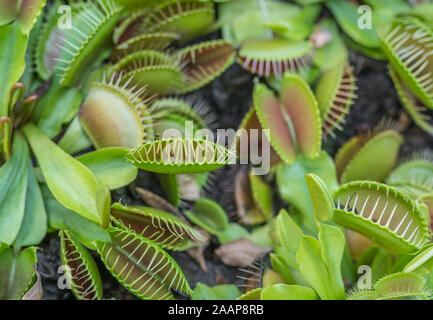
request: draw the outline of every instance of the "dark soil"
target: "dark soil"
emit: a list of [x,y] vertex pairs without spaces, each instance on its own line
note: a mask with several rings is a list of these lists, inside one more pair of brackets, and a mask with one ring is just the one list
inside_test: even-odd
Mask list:
[[[351,59],[356,71],[359,90],[357,92],[358,98],[349,115],[343,131],[334,139],[329,139],[324,146],[332,156],[340,146],[351,137],[372,128],[384,117],[394,119],[407,128],[403,133],[405,141],[400,153],[403,156],[417,150],[433,147],[433,139],[413,124],[400,105],[385,63],[372,60],[352,53]],[[251,105],[253,76],[246,72],[239,65],[234,65],[212,83],[198,92],[216,114],[219,128],[237,128],[243,116]],[[212,251],[219,245],[214,241],[207,249],[205,253],[208,270],[207,274],[185,253],[179,252],[173,253],[193,288],[198,281],[211,285],[225,283],[240,283],[236,276],[240,273],[237,269],[224,266]],[[69,290],[59,290],[57,283],[60,276],[57,272],[60,265],[59,250],[59,242],[56,234],[50,234],[45,239],[38,254],[39,261],[38,268],[42,277],[45,299],[72,299],[73,297]],[[229,213],[233,211],[232,196],[230,189],[233,185],[234,168],[224,168],[214,175],[208,196],[219,202]],[[139,198],[134,191],[134,186],[139,186],[160,193],[157,187],[158,183],[152,175],[141,171],[139,176],[133,185],[115,192],[112,196],[114,200],[122,199],[132,203],[140,204]],[[108,273],[103,265],[95,255],[96,260],[99,265],[103,281],[105,298],[128,299],[135,299]]]

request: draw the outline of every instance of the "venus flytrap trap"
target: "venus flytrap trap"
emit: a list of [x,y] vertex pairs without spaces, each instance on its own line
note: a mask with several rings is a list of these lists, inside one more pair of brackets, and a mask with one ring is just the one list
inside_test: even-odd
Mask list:
[[430,234],[425,215],[421,208],[421,204],[411,199],[405,194],[392,187],[379,183],[368,181],[355,181],[341,186],[334,194],[334,201],[336,201],[336,208],[334,214],[334,219],[337,223],[361,233],[378,243],[391,252],[399,254],[400,253],[406,254],[415,252],[425,246],[429,240]]
[[[340,182],[344,183],[356,180],[363,180],[384,181],[396,163],[399,149],[403,141],[402,136],[397,132],[397,123],[387,120],[383,120],[372,130],[364,134],[354,137],[348,141],[340,148],[335,157],[335,164]],[[378,160],[372,162],[373,158]]]

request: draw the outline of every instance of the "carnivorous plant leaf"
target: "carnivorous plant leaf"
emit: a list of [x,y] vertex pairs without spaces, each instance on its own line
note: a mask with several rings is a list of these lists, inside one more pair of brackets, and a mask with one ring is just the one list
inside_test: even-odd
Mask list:
[[67,208],[72,210],[77,213],[90,220],[99,223],[103,226],[107,226],[109,217],[109,212],[99,212],[97,206],[97,192],[100,187],[92,171],[58,147],[37,128],[32,124],[26,124],[22,129],[37,159],[45,180],[50,190],[58,201]]
[[71,286],[71,290],[75,297],[80,300],[98,300],[102,299],[102,284],[99,272],[96,264],[89,252],[87,250],[72,234],[65,230],[61,230],[59,233],[61,244],[60,254],[62,263],[66,268],[65,272],[67,277],[67,280]]
[[8,245],[12,244],[18,235],[25,215],[26,203],[26,195],[28,186],[29,166],[29,152],[27,144],[20,132],[15,133],[11,158],[0,168],[0,184],[2,192],[0,195],[0,241]]
[[405,194],[390,186],[370,181],[356,181],[341,186],[333,196],[336,203],[336,208],[334,212],[334,221],[341,225],[360,233],[379,244],[392,253],[412,253],[422,248],[428,240],[429,232],[426,220],[424,215],[420,210],[420,205]]
[[18,253],[14,253],[13,250],[3,243],[0,243],[0,300],[19,300],[25,293],[32,283],[35,273],[32,265],[37,265],[37,259],[36,252],[37,248],[31,247],[26,248]]
[[354,137],[341,147],[335,158],[335,164],[339,178],[342,183],[358,180],[364,180],[383,181],[394,167],[400,146],[403,141],[402,136],[394,129],[395,125],[391,122],[382,121],[378,126],[368,133]]
[[433,78],[432,74],[433,66],[433,57],[431,49],[433,42],[433,32],[424,24],[420,21],[414,18],[399,20],[392,24],[390,30],[383,39],[383,49],[395,70],[404,82],[421,101],[429,108],[433,108]]
[[188,225],[180,219],[169,213],[156,209],[148,207],[128,206],[123,206],[119,203],[114,203],[111,208],[111,213],[114,223],[119,227],[126,228],[146,238],[155,242],[163,248],[174,250],[183,250],[194,245],[195,243],[199,243],[205,241],[205,237],[197,230]]
[[230,151],[221,145],[206,140],[198,139],[190,139],[173,138],[157,140],[146,143],[131,150],[127,156],[128,160],[139,168],[143,170],[160,173],[173,174],[178,174],[201,173],[216,170],[228,163],[230,158],[233,156]]
[[182,291],[188,294],[192,293],[188,283],[177,263],[162,249],[155,243],[133,232],[123,229],[110,226],[109,230],[112,239],[111,243],[99,242],[96,243],[98,252],[107,268],[120,283],[132,293],[142,299],[174,299],[170,289]]
[[103,148],[77,157],[77,159],[93,172],[98,182],[112,190],[125,186],[132,182],[137,176],[138,170],[135,166],[128,162],[127,162],[125,157],[128,152],[128,148]]
[[262,289],[260,294],[261,300],[318,300],[317,293],[312,289],[307,287],[296,285],[279,284],[275,284]]

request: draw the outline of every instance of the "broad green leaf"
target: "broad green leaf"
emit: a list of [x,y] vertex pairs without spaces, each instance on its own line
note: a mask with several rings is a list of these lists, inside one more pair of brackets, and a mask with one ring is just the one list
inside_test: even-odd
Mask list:
[[46,185],[42,183],[41,189],[47,214],[48,222],[50,228],[57,230],[65,229],[71,231],[79,240],[82,244],[91,249],[95,249],[95,246],[91,243],[95,241],[110,242],[110,236],[108,231],[104,229],[98,224],[85,218],[66,208],[57,201],[51,193]]
[[76,159],[78,160],[91,170],[100,184],[105,185],[112,190],[125,186],[135,180],[138,172],[138,168],[126,161],[126,155],[130,150],[126,148],[103,148],[80,156]]
[[28,182],[26,195],[24,216],[20,230],[14,243],[14,248],[19,248],[25,246],[36,245],[40,243],[45,236],[47,231],[47,216],[41,192],[34,173],[31,161],[29,159],[28,174]]
[[327,267],[321,258],[321,252],[322,250],[320,241],[308,236],[303,236],[302,242],[298,250],[296,257],[296,261],[299,267],[299,271],[308,282],[314,289],[322,300],[331,300],[338,299],[341,297],[333,294],[328,272]]
[[286,211],[282,209],[277,217],[276,222],[276,230],[279,241],[284,248],[291,254],[295,255],[301,244],[303,234],[301,230],[298,225],[294,222]]
[[233,284],[225,284],[221,285],[209,286],[200,282],[198,282],[195,287],[191,296],[191,300],[234,300],[238,298],[241,294],[241,292],[238,287]]
[[336,190],[338,186],[335,168],[333,161],[323,150],[318,157],[314,159],[299,157],[297,161],[292,165],[282,165],[277,168],[276,177],[278,189],[281,196],[284,200],[293,205],[299,210],[302,215],[303,224],[311,231],[316,230],[316,224],[314,220],[314,211],[310,194],[306,183],[305,176],[308,173],[313,173],[320,177],[325,182],[328,189],[331,193]]
[[20,230],[24,216],[26,204],[26,193],[28,181],[29,163],[29,152],[27,144],[21,133],[17,132],[14,136],[13,143],[12,156],[0,169],[0,241],[10,245],[16,238]]
[[345,289],[342,277],[341,264],[345,247],[345,237],[342,231],[338,227],[321,223],[319,223],[319,231],[318,236],[321,246],[321,256],[327,270],[328,276],[328,286],[329,294],[331,294],[333,299],[338,299],[343,300],[345,297]]
[[335,0],[329,0],[325,3],[336,19],[340,26],[344,31],[347,34],[355,41],[363,46],[370,48],[380,48],[380,43],[379,38],[374,28],[369,28],[363,29],[359,28],[358,23],[359,19],[362,15],[358,13],[358,6],[352,3],[347,1]]
[[10,90],[13,84],[18,81],[24,71],[25,65],[25,55],[28,37],[22,32],[17,21],[1,26],[0,27],[0,48],[3,48],[0,52],[0,70],[3,70],[0,74],[0,116],[7,116],[9,113],[8,107]]
[[23,250],[18,254],[14,254],[13,250],[3,243],[0,243],[0,300],[19,300],[30,286],[33,280],[35,273],[32,265],[37,265],[36,247],[29,247]]
[[275,284],[262,289],[261,294],[261,300],[318,300],[317,293],[313,289],[306,287],[298,285],[290,285],[284,284],[278,283],[280,284]]
[[26,136],[35,155],[45,180],[50,190],[56,199],[64,206],[90,220],[99,223],[104,227],[108,226],[109,218],[109,210],[102,211],[98,211],[98,190],[100,187],[92,171],[77,160],[66,153],[47,137],[35,126],[28,124],[22,129]]

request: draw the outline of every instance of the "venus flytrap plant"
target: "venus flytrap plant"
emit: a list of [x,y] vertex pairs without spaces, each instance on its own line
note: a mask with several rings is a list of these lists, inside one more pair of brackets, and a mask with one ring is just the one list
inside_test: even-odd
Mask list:
[[163,248],[171,250],[184,250],[206,240],[201,233],[170,213],[148,207],[126,206],[119,204],[113,204],[111,212],[112,218],[114,224],[128,229],[144,237],[157,243]]
[[420,203],[411,199],[405,194],[390,186],[370,181],[355,181],[341,186],[333,195],[335,203],[334,221],[339,224],[356,231],[366,236],[382,246],[392,253],[403,254],[413,253],[425,246],[429,240],[430,234],[425,215],[422,210]]
[[[388,175],[396,163],[398,152],[403,140],[401,136],[398,132],[396,123],[391,121],[383,120],[374,129],[367,133],[354,137],[347,142],[340,148],[335,157],[335,164],[339,180],[344,183],[356,180],[364,180],[383,181]],[[378,160],[372,162],[373,157]]]
[[88,68],[97,58],[105,44],[109,42],[109,37],[118,20],[120,9],[112,0],[102,0],[95,4],[92,2],[82,4],[81,8],[75,14],[73,18],[74,22],[73,28],[68,30],[64,37],[60,57],[55,60],[59,62],[55,68],[59,70],[60,84],[66,86],[71,86],[76,85],[89,70]]
[[222,40],[213,40],[204,42],[191,46],[186,47],[180,50],[176,53],[184,67],[184,72],[186,76],[186,81],[185,88],[180,92],[189,92],[197,89],[209,83],[225,71],[235,60],[235,49],[229,42]]
[[[284,162],[276,167],[276,179],[279,192],[283,199],[294,206],[300,212],[303,219],[309,229],[314,232],[316,228],[313,219],[313,212],[310,198],[304,177],[308,173],[315,173],[322,177],[332,191],[337,188],[337,182],[334,165],[326,152],[321,151],[322,135],[322,121],[317,100],[307,83],[297,75],[291,74],[284,74],[280,95],[278,99],[272,91],[262,84],[256,84],[253,95],[254,105],[260,125],[264,129],[270,129],[267,136],[273,148]],[[293,184],[297,184],[298,188],[291,188]]]
[[119,73],[123,72],[125,74],[123,78],[125,82],[132,78],[132,84],[146,84],[149,96],[156,93],[165,94],[177,93],[182,89],[185,84],[185,78],[182,72],[182,66],[180,60],[172,55],[154,50],[140,50],[142,51],[137,51],[124,57],[114,64],[112,68],[113,72]]
[[433,62],[431,46],[433,42],[433,34],[430,28],[417,19],[408,19],[398,20],[391,25],[389,30],[383,39],[383,49],[397,74],[411,90],[418,99],[429,108],[433,108],[433,80],[431,73]]
[[[314,207],[315,221],[318,231],[318,239],[304,234],[301,230],[285,211],[281,211],[277,218],[276,229],[277,244],[282,247],[274,256],[273,265],[279,261],[286,265],[286,270],[279,268],[279,272],[289,273],[284,279],[292,278],[290,269],[294,270],[295,274],[299,274],[303,282],[308,284],[315,290],[306,296],[312,299],[317,297],[313,292],[317,294],[321,299],[344,299],[344,287],[341,272],[341,263],[343,255],[345,242],[344,235],[338,227],[326,223],[332,219],[333,209],[332,200],[323,181],[317,176],[309,173],[306,177],[309,190],[313,201],[312,206]],[[288,297],[296,295],[298,291],[303,289],[296,286],[283,287],[287,292]],[[274,291],[269,288],[270,293]]]
[[153,172],[171,174],[179,174],[202,173],[218,169],[229,162],[234,155],[227,149],[223,146],[210,141],[206,139],[193,139],[172,138],[168,139],[162,139],[149,142],[131,150],[127,156],[128,161],[129,161],[141,169]]
[[207,198],[201,198],[195,202],[192,211],[184,211],[184,213],[190,221],[211,234],[217,236],[220,243],[222,244],[242,238],[249,238],[249,232],[241,226],[235,223],[230,223],[228,220],[227,214],[221,206],[212,200]]
[[426,286],[426,279],[415,273],[410,273],[403,272],[391,274],[380,279],[375,283],[373,289],[362,289],[364,290],[354,289],[348,293],[347,298],[349,300],[402,300],[407,299],[426,300],[431,298],[431,291]]
[[356,89],[355,79],[353,69],[348,63],[341,63],[335,67],[326,71],[321,75],[316,88],[316,95],[318,102],[323,124],[322,127],[324,138],[328,135],[335,137],[334,130],[342,130],[341,124],[345,123],[345,117],[348,113],[352,104],[356,98],[354,92]]
[[145,299],[174,299],[171,289],[172,288],[190,295],[191,290],[187,281],[177,263],[162,249],[154,242],[126,229],[115,227],[110,227],[111,243],[95,242],[98,252],[107,268],[122,285],[140,298]]
[[1,275],[0,280],[0,299],[5,300],[20,300],[31,287],[34,281],[35,275],[34,266],[37,264],[36,247],[29,247],[24,249],[19,252],[15,252],[6,243],[0,243],[0,271]]
[[[147,88],[143,87],[138,88],[130,84],[132,77],[122,85],[120,75],[113,74],[110,79],[103,79],[102,82],[95,82],[90,87],[89,93],[82,105],[79,114],[80,123],[91,141],[96,148],[113,147],[126,147],[131,148],[140,145],[153,136],[153,128],[147,105],[141,98]],[[113,128],[119,128],[114,131]]]
[[169,0],[155,6],[151,13],[144,19],[141,25],[142,30],[146,32],[157,32],[159,31],[174,32],[178,34],[182,40],[190,40],[206,33],[211,30],[211,28],[214,22],[214,4],[210,1],[178,0]]
[[66,268],[67,280],[71,286],[71,290],[76,298],[80,300],[98,300],[102,299],[102,284],[99,272],[95,262],[90,254],[74,235],[65,230],[60,230],[61,252],[60,252],[62,263]]

